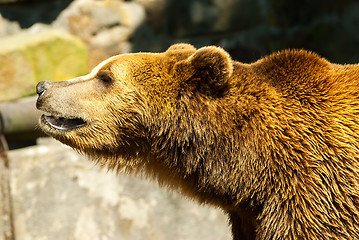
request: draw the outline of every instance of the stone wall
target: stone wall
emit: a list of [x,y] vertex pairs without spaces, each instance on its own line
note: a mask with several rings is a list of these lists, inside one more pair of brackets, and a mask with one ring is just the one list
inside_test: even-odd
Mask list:
[[[182,197],[176,193],[159,188],[157,184],[137,177],[113,173],[101,168],[67,147],[52,139],[40,139],[39,145],[11,151],[9,155],[11,170],[11,185],[15,238],[21,240],[60,240],[64,239],[79,240],[181,240],[226,240],[230,239],[230,230],[227,224],[227,219],[222,212],[217,209],[201,206],[196,203]],[[0,240],[11,240],[2,238],[0,226]]]

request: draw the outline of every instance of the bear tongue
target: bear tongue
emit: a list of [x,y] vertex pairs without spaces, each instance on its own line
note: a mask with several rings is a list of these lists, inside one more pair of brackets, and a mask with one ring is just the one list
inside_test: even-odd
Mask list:
[[45,120],[54,128],[60,130],[69,130],[73,129],[78,128],[85,125],[86,123],[86,122],[79,118],[72,119],[68,119],[60,117],[60,118],[52,116],[45,116]]

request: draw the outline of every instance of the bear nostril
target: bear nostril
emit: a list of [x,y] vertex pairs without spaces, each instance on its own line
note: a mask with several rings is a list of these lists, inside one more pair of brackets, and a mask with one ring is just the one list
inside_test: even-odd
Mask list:
[[38,95],[43,95],[41,94],[45,93],[46,89],[45,87],[45,83],[46,82],[42,81],[38,83],[36,87],[36,91]]

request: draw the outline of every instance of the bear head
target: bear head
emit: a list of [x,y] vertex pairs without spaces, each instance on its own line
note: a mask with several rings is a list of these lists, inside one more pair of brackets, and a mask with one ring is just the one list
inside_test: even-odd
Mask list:
[[[181,114],[187,113],[195,108],[200,112],[205,111],[206,106],[211,99],[221,98],[228,91],[230,84],[230,77],[233,71],[233,65],[229,54],[219,47],[204,47],[198,50],[188,44],[174,44],[164,53],[137,53],[114,56],[95,67],[90,74],[61,82],[40,82],[37,87],[38,95],[37,108],[44,112],[40,121],[40,127],[49,135],[81,152],[101,161],[110,168],[123,169],[138,169],[138,164],[144,164],[142,156],[161,154],[157,148],[165,148],[177,144],[172,141],[188,144],[192,130],[186,128],[185,124],[194,125],[188,122],[195,121],[196,112],[192,112],[192,119],[181,118]],[[199,106],[189,106],[203,103],[204,110]],[[200,128],[201,122],[197,122],[195,127]]]

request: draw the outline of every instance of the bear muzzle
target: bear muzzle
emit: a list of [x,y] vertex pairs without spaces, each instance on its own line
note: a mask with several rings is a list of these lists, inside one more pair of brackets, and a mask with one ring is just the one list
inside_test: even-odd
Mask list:
[[44,81],[42,81],[38,83],[36,87],[36,91],[39,96],[43,95],[46,91],[46,82]]
[[67,131],[82,127],[86,125],[86,122],[80,118],[75,118],[71,119],[67,118],[53,116],[49,116],[44,114],[41,118],[41,122],[43,122],[48,125],[55,129],[63,131]]
[[37,84],[36,89],[37,94],[39,95],[36,104],[37,108],[45,113],[41,116],[40,123],[41,128],[44,130],[48,127],[58,130],[63,131],[68,131],[82,127],[88,124],[84,120],[78,117],[74,117],[62,116],[62,114],[55,110],[48,106],[52,106],[46,103],[49,100],[45,94],[52,83],[42,81]]

